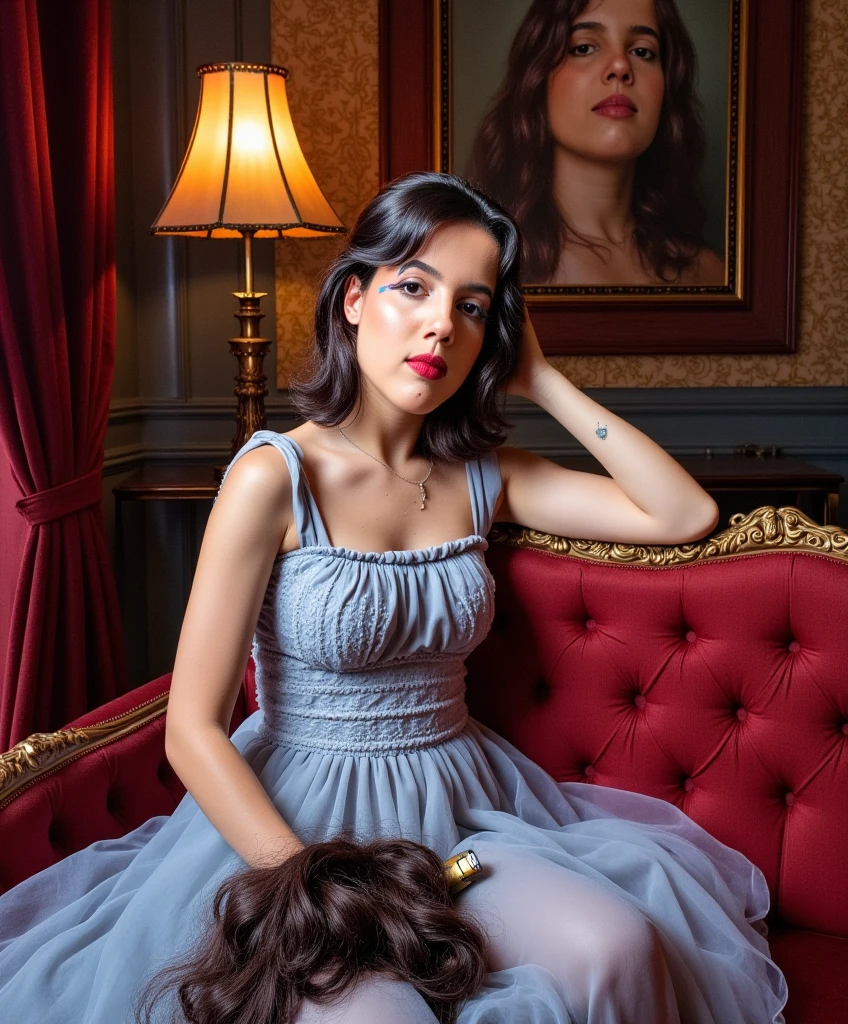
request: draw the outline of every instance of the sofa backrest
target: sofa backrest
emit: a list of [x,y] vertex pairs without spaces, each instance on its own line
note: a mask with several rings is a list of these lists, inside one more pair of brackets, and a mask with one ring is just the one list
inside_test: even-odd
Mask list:
[[720,840],[744,852],[764,873],[772,893],[772,911],[792,925],[848,936],[848,538],[841,536],[842,548],[816,553],[816,542],[769,549],[761,532],[751,554],[725,546],[651,562],[657,550],[607,545],[572,547],[568,542],[505,528],[485,556],[496,583],[496,613],[491,632],[468,660],[467,697],[471,714],[501,734],[559,781],[574,781],[640,791],[673,802]]

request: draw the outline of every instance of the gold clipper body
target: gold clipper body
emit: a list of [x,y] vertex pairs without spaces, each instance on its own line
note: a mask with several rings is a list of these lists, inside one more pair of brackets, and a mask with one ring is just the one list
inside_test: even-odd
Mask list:
[[448,882],[449,890],[453,896],[470,884],[482,871],[482,866],[473,850],[467,849],[445,861],[444,874]]

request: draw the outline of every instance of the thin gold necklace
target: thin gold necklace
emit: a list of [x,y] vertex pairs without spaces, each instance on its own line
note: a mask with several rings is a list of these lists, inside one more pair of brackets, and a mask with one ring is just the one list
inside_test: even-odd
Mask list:
[[390,470],[393,474],[403,480],[419,487],[421,498],[421,503],[420,510],[424,510],[425,507],[424,502],[427,497],[424,484],[428,480],[433,468],[433,461],[428,459],[430,466],[427,474],[422,480],[418,481],[409,479],[396,472],[392,467],[363,449],[349,438],[339,424],[338,429],[347,440],[359,450]]

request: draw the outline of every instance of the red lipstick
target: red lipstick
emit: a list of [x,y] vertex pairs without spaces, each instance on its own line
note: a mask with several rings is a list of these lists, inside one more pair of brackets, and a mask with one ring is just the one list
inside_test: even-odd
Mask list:
[[618,118],[624,118],[631,117],[639,110],[630,98],[620,93],[615,93],[607,97],[591,109],[595,112],[602,116]]
[[427,353],[410,357],[407,362],[416,374],[422,377],[435,380],[444,376],[447,371],[447,365],[441,357]]

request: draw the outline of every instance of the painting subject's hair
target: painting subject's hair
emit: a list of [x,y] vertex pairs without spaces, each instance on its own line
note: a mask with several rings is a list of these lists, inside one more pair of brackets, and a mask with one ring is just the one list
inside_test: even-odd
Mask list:
[[213,900],[213,923],[191,954],[153,977],[135,999],[135,1021],[150,1024],[154,1007],[166,996],[175,997],[185,1020],[193,1024],[291,1024],[305,998],[319,1004],[335,1003],[368,973],[413,984],[441,1024],[453,1024],[464,1001],[481,986],[486,972],[485,935],[476,922],[456,908],[443,873],[444,863],[434,851],[410,840],[386,838],[360,843],[341,835],[331,840],[310,844],[275,867],[244,869],[222,883]]
[[520,282],[521,244],[519,231],[511,215],[498,203],[457,176],[438,172],[415,172],[390,181],[362,210],[344,245],[323,276],[315,306],[313,343],[305,364],[290,382],[291,399],[302,416],[322,426],[337,426],[350,414],[360,399],[361,379],[356,353],[357,326],[348,322],[343,309],[346,281],[355,274],[366,291],[378,268],[396,266],[413,257],[442,224],[460,223],[478,226],[489,232],[500,249],[497,284],[487,318],[482,350],[459,390],[425,417],[416,451],[426,457],[450,461],[472,461],[503,443],[506,437],[501,384],[509,378],[516,365],[524,321],[524,309]]
[[[514,215],[523,235],[523,276],[525,284],[550,280],[555,272],[566,241],[587,244],[566,223],[552,195],[554,141],[547,117],[547,85],[549,76],[566,57],[571,26],[589,5],[589,0],[534,0],[511,44],[505,78],[477,129],[470,159],[469,179],[505,204]],[[636,243],[643,263],[662,280],[673,281],[691,264],[704,243],[705,205],[700,175],[706,151],[706,138],[696,91],[697,53],[674,0],[654,0],[665,83],[665,94],[657,133],[649,148],[637,159],[632,201]]]

